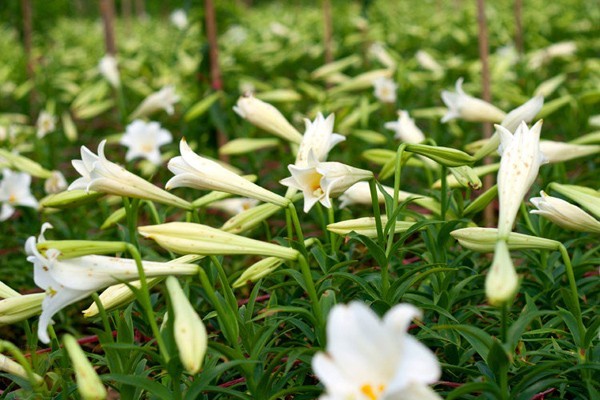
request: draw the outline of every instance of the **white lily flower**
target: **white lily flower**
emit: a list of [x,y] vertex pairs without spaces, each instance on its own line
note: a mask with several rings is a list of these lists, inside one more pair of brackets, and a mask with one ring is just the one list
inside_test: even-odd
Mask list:
[[384,77],[380,77],[373,81],[374,90],[374,94],[376,98],[380,101],[384,103],[395,103],[397,98],[396,91],[398,87],[396,83],[392,80],[388,78]]
[[207,208],[212,208],[220,210],[225,212],[231,215],[236,215],[253,207],[257,206],[259,202],[255,199],[243,198],[229,198],[210,203]]
[[173,11],[170,15],[170,20],[172,24],[176,27],[181,30],[184,30],[188,25],[188,20],[187,15],[185,11],[181,9],[178,9]]
[[66,190],[68,186],[67,182],[63,174],[59,171],[53,171],[50,177],[45,180],[44,184],[44,188],[47,194],[53,194],[62,192]]
[[421,67],[434,73],[439,74],[443,72],[443,68],[430,54],[423,50],[419,50],[415,56],[418,63]]
[[281,180],[280,183],[286,186],[297,189],[302,191],[304,196],[304,212],[308,212],[318,201],[327,208],[331,208],[331,198],[336,197],[340,195],[357,182],[367,180],[373,178],[373,172],[352,167],[338,162],[317,162],[312,152],[309,155],[309,162],[307,166],[303,167],[299,167],[295,165],[289,165],[288,168],[292,176]]
[[130,117],[131,120],[141,117],[149,115],[161,109],[165,110],[171,116],[174,112],[174,104],[180,100],[180,97],[176,94],[174,85],[167,85],[158,91],[148,96],[137,108]]
[[600,233],[600,222],[592,216],[580,208],[562,199],[550,196],[543,191],[540,192],[541,197],[531,198],[530,200],[538,210],[531,210],[530,213],[541,215],[564,229],[575,231]]
[[180,151],[181,155],[170,160],[168,164],[168,169],[176,175],[165,184],[167,189],[179,187],[188,187],[203,190],[214,190],[252,198],[280,206],[285,207],[289,204],[289,200],[257,185],[230,171],[216,162],[200,156],[193,152],[185,140],[183,138],[180,143]]
[[557,163],[567,161],[578,158],[600,153],[600,145],[583,145],[560,142],[543,140],[545,141],[540,141],[540,150],[548,160],[549,163]]
[[104,152],[106,140],[103,140],[98,147],[98,155],[94,154],[85,146],[81,146],[81,160],[72,160],[72,166],[83,176],[73,182],[68,188],[68,190],[79,190],[94,191],[121,196],[153,200],[163,204],[172,205],[186,209],[191,207],[190,203],[161,189],[140,177],[126,170],[122,167],[106,159]]
[[238,115],[257,127],[293,143],[300,143],[302,140],[302,136],[287,120],[278,109],[270,104],[256,98],[250,93],[246,93],[238,99],[236,106],[232,108]]
[[453,119],[460,118],[467,121],[484,122],[500,122],[504,119],[506,115],[502,110],[487,102],[469,95],[464,92],[462,88],[463,78],[459,78],[456,83],[456,93],[446,91],[442,91],[442,100],[449,109],[440,122],[444,123]]
[[9,218],[13,215],[15,206],[22,206],[34,208],[38,208],[38,202],[32,194],[30,189],[31,181],[31,175],[24,173],[14,172],[9,169],[3,169],[3,178],[0,182],[0,203],[2,203],[2,208],[0,212],[0,221],[3,221]]
[[188,373],[193,374],[197,374],[202,366],[207,349],[207,331],[201,319],[192,306],[175,277],[171,276],[166,279],[166,284],[173,309],[174,319],[173,327],[174,331],[174,338],[178,349],[181,362]]
[[121,86],[120,78],[117,61],[115,57],[107,53],[99,62],[98,69],[101,75],[109,82],[112,87],[117,88]]
[[382,64],[387,68],[392,70],[397,67],[397,63],[392,57],[386,49],[383,44],[379,42],[375,42],[370,46],[368,51],[370,55],[374,57]]
[[410,304],[398,304],[388,311],[382,320],[364,304],[359,302],[353,302],[348,305],[336,305],[329,314],[327,328],[327,353],[320,352],[315,355],[312,362],[313,370],[325,387],[326,393],[319,398],[323,400],[344,399],[369,400],[416,399],[428,400],[441,399],[428,385],[437,381],[441,375],[441,368],[433,352],[406,332],[412,319],[420,316],[420,311]]
[[145,122],[141,120],[136,120],[127,126],[125,134],[121,138],[119,143],[129,148],[126,154],[126,160],[129,161],[136,158],[144,158],[156,165],[161,165],[161,154],[159,149],[161,146],[172,142],[172,136],[170,132],[162,128],[158,122]]
[[387,129],[395,131],[394,138],[402,140],[403,142],[415,144],[423,142],[425,140],[425,136],[421,130],[416,125],[413,119],[409,115],[408,111],[404,110],[398,110],[398,121],[387,122],[383,125]]
[[[45,256],[38,251],[37,242],[41,243],[45,242],[44,233],[46,229],[51,228],[51,224],[45,223],[42,227],[42,231],[38,239],[33,236],[28,239],[25,244],[25,250],[28,256],[27,260],[34,265],[34,280],[37,286],[47,291],[43,303],[38,328],[38,338],[45,343],[49,343],[50,339],[47,332],[48,325],[51,321],[52,316],[65,307],[89,296],[94,292],[122,281],[139,280],[138,272],[135,260],[95,255],[91,255],[59,260],[60,252],[55,249],[47,249]],[[151,262],[143,262],[144,271],[147,277],[171,275],[192,275],[198,273],[198,266],[193,264],[182,264]]]
[[53,115],[43,110],[39,115],[37,121],[37,138],[42,138],[56,129],[56,117]]
[[309,154],[312,153],[316,161],[321,162],[326,160],[331,149],[339,143],[345,140],[345,137],[337,133],[333,133],[334,121],[335,115],[331,114],[326,118],[319,112],[313,122],[308,119],[304,119],[306,129],[301,141],[298,151],[295,164],[298,167],[304,167],[308,165]]
[[514,266],[512,262],[508,246],[506,240],[500,240],[496,243],[492,265],[486,277],[485,285],[486,295],[490,304],[495,305],[499,305],[510,301],[517,291],[519,283],[517,274]]
[[521,202],[538,174],[540,165],[546,160],[540,150],[539,141],[542,124],[541,119],[530,130],[523,121],[514,134],[500,126],[496,126],[500,135],[501,144],[498,151],[501,156],[500,166],[497,179],[500,214],[498,224],[499,238],[506,238],[511,231]]

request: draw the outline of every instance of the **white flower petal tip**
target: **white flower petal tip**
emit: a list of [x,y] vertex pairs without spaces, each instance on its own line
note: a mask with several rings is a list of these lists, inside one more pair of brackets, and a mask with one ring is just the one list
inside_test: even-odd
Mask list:
[[386,399],[399,398],[407,398],[416,393],[426,393],[430,399],[442,399],[427,386],[438,380],[441,375],[441,369],[434,353],[406,332],[412,319],[420,316],[419,310],[409,304],[401,304],[391,308],[382,320],[367,306],[359,302],[353,302],[347,305],[336,305],[330,312],[327,327],[327,353],[316,353],[312,363],[314,371],[325,387],[326,393],[322,398]]
[[305,118],[305,124],[306,128],[299,147],[295,163],[296,167],[304,167],[308,165],[311,152],[315,160],[320,162],[326,160],[331,149],[339,143],[345,140],[344,136],[334,133],[333,132],[335,116],[331,114],[326,118],[319,112],[313,122]]
[[421,130],[416,125],[413,119],[410,117],[408,112],[404,110],[398,110],[398,120],[396,121],[384,123],[385,128],[395,131],[394,138],[402,140],[404,142],[414,144],[420,143],[425,140],[425,136]]
[[506,113],[489,103],[477,98],[471,96],[465,93],[462,88],[463,79],[459,78],[456,83],[456,93],[447,91],[443,91],[441,95],[443,101],[448,109],[441,122],[444,123],[454,119],[459,118],[467,121],[478,122],[500,122],[505,118]]

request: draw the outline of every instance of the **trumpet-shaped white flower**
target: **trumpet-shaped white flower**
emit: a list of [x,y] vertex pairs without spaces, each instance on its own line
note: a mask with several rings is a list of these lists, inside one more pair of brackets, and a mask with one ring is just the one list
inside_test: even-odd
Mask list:
[[[42,231],[38,239],[32,236],[25,242],[25,250],[28,256],[27,260],[34,265],[34,280],[37,286],[47,291],[43,303],[38,328],[38,339],[47,344],[50,340],[46,330],[51,320],[52,316],[65,307],[73,303],[89,296],[94,292],[122,281],[129,281],[139,279],[138,271],[134,260],[94,255],[85,256],[59,260],[60,252],[55,249],[48,249],[45,255],[41,254],[37,247],[37,242],[45,242],[44,231],[52,226],[46,222],[42,227]],[[181,274],[190,275],[196,274],[199,266],[192,264],[181,264],[150,262],[143,262],[144,273],[149,277]]]
[[43,110],[39,115],[37,121],[37,138],[42,138],[56,129],[56,117],[53,115]]
[[110,54],[106,54],[100,61],[98,65],[98,69],[101,75],[115,88],[119,88],[121,85],[117,62],[116,58]]
[[514,134],[500,126],[496,126],[500,135],[501,144],[498,151],[501,156],[500,166],[497,179],[500,212],[498,226],[499,238],[506,238],[511,231],[521,202],[538,174],[539,168],[545,159],[539,148],[539,141],[542,124],[541,119],[530,130],[523,121]]
[[442,119],[442,123],[458,118],[468,121],[491,122],[501,122],[506,115],[502,110],[487,102],[469,95],[464,92],[462,88],[463,78],[459,78],[456,83],[456,93],[447,91],[443,91],[441,95],[443,101],[448,108],[447,112]]
[[307,166],[309,158],[309,154],[312,153],[316,161],[321,162],[326,160],[331,149],[339,143],[345,140],[345,137],[333,132],[334,122],[335,115],[331,114],[326,118],[319,112],[313,122],[307,119],[304,120],[306,129],[301,141],[297,155],[295,164],[298,168]]
[[161,154],[159,149],[161,146],[172,142],[172,136],[170,132],[162,128],[158,122],[145,122],[141,120],[136,120],[127,126],[125,134],[120,138],[120,144],[128,147],[125,160],[129,161],[136,158],[144,158],[156,165],[161,164]]
[[300,143],[302,140],[302,136],[287,120],[278,109],[270,104],[256,98],[250,93],[246,93],[238,99],[236,106],[232,108],[238,115],[257,127],[289,141],[293,143]]
[[507,241],[503,239],[498,241],[495,247],[494,256],[491,268],[486,277],[485,285],[486,295],[491,305],[499,305],[510,301],[517,291],[519,283],[517,274],[514,266],[512,262],[508,246]]
[[183,138],[180,143],[180,151],[181,155],[170,160],[168,164],[168,169],[176,175],[165,184],[167,189],[179,187],[188,187],[203,190],[215,190],[252,198],[284,207],[289,204],[289,200],[265,189],[228,170],[216,162],[200,156],[193,152],[185,140]]
[[44,183],[44,188],[47,194],[53,194],[62,192],[67,189],[68,185],[66,180],[63,174],[59,171],[52,171],[51,175]]
[[3,221],[9,218],[13,215],[15,206],[22,206],[34,208],[38,208],[38,202],[32,194],[30,190],[31,179],[31,175],[24,173],[14,172],[9,169],[3,169],[3,178],[0,182],[0,203],[2,203],[2,207],[0,213],[0,221]]
[[178,28],[178,29],[183,30],[188,27],[188,20],[187,15],[185,11],[181,9],[177,9],[171,13],[170,18],[171,23]]
[[174,338],[179,351],[180,359],[186,371],[191,374],[197,374],[202,366],[207,347],[207,334],[206,329],[201,319],[192,306],[180,286],[176,278],[171,276],[166,279],[166,284],[171,302],[173,307],[174,319],[173,327],[174,329]]
[[280,183],[286,186],[297,189],[302,191],[304,196],[304,211],[308,212],[318,201],[327,208],[331,208],[331,198],[336,197],[340,195],[357,182],[367,180],[373,178],[373,173],[370,171],[359,169],[337,162],[317,162],[312,152],[309,155],[309,161],[307,166],[303,167],[299,167],[295,165],[289,165],[288,168],[292,176],[284,179]]
[[384,77],[380,77],[373,81],[374,90],[374,94],[376,98],[380,101],[384,103],[395,103],[397,96],[396,97],[397,84],[392,80],[388,78]]
[[398,121],[386,122],[384,126],[387,129],[395,131],[394,138],[402,140],[403,142],[415,144],[420,143],[425,140],[425,136],[421,130],[416,125],[414,121],[405,110],[398,110]]
[[410,304],[399,304],[389,310],[382,320],[365,305],[359,302],[353,302],[348,305],[336,305],[329,314],[327,328],[327,353],[316,353],[312,362],[313,370],[325,387],[326,393],[319,398],[323,400],[345,399],[366,400],[419,399],[425,400],[442,399],[428,385],[437,381],[441,374],[441,368],[433,352],[406,332],[412,319],[420,316],[420,311]]
[[564,200],[547,195],[544,191],[540,192],[541,197],[531,198],[530,200],[538,210],[531,210],[530,213],[541,215],[561,227],[565,229],[576,231],[600,233],[600,222],[592,216],[580,208]]
[[138,176],[126,170],[120,166],[106,159],[104,152],[104,147],[107,140],[103,140],[98,147],[98,155],[94,154],[85,146],[81,146],[81,160],[73,160],[71,165],[83,176],[76,180],[69,186],[68,190],[79,190],[94,191],[121,196],[153,200],[162,203],[188,209],[192,206],[188,202],[173,195],[159,188]]
[[180,97],[176,94],[174,85],[167,85],[157,92],[153,93],[146,98],[131,115],[129,119],[133,119],[149,115],[161,109],[165,110],[171,116],[174,112],[174,104],[180,100]]

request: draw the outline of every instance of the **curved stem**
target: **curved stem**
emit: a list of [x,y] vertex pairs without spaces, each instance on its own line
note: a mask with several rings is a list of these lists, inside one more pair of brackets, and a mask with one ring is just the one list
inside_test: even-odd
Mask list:
[[47,392],[47,388],[43,379],[34,373],[33,370],[25,357],[21,352],[15,345],[10,342],[4,340],[0,340],[0,353],[7,351],[11,354],[14,359],[22,366],[25,371],[30,382],[33,388],[38,389],[42,389]]
[[301,253],[298,258],[298,262],[305,282],[308,296],[312,306],[314,316],[317,322],[315,329],[317,338],[320,344],[325,345],[324,341],[323,330],[324,322],[322,313],[317,292],[308,263]]
[[379,245],[383,247],[385,239],[381,219],[380,210],[375,178],[369,180],[369,185],[373,210],[376,226]]
[[[577,287],[574,273],[571,261],[568,252],[566,248],[563,244],[560,244],[559,249],[564,262],[568,281],[569,281],[569,287],[573,305],[577,314],[576,317],[578,325],[580,337],[579,340],[580,344],[583,344],[586,331],[583,322]],[[584,361],[585,357],[579,352],[580,361]]]

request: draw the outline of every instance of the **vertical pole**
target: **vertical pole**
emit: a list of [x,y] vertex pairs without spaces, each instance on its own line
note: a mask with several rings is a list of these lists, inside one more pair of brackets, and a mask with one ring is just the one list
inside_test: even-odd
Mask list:
[[123,19],[125,23],[125,28],[128,32],[130,31],[131,23],[132,9],[132,5],[131,0],[121,0],[121,11]]
[[[478,35],[479,53],[481,65],[482,89],[482,99],[487,102],[491,102],[491,90],[489,64],[489,51],[488,32],[485,13],[485,0],[477,0],[478,30]],[[494,226],[495,216],[494,210],[490,204],[484,211],[484,222],[486,226]],[[483,130],[484,138],[490,138],[492,135],[492,127],[491,123],[483,123]],[[493,175],[485,175],[483,185],[483,189],[487,190],[493,186]],[[484,164],[490,164],[491,160],[488,156],[484,160]]]
[[146,16],[145,5],[144,0],[135,0],[134,6],[135,4],[135,10],[138,18],[143,18]]
[[[23,21],[23,34],[24,46],[26,61],[26,68],[28,79],[33,82],[35,78],[35,72],[34,61],[32,57],[32,36],[33,32],[32,21],[32,7],[31,0],[21,0],[21,4]],[[29,111],[31,118],[34,118],[36,114],[35,109],[34,110],[37,97],[37,93],[34,87],[29,94]]]
[[515,29],[515,45],[519,55],[522,55],[524,51],[523,33],[522,16],[522,0],[515,0],[514,7]]
[[[216,17],[213,0],[205,0],[205,17],[206,31],[209,47],[210,70],[211,80],[211,86],[213,90],[217,91],[222,89],[221,71],[219,65],[219,60],[217,34]],[[219,147],[223,146],[227,141],[226,134],[217,128],[217,143]],[[227,157],[220,157],[225,160]]]
[[104,29],[105,42],[106,52],[112,56],[116,56],[117,51],[116,46],[114,28],[114,0],[100,0],[100,10],[102,17]]
[[333,34],[331,4],[331,0],[323,0],[322,3],[323,10],[324,30],[324,48],[325,64],[329,63],[333,61],[333,48],[332,38]]

